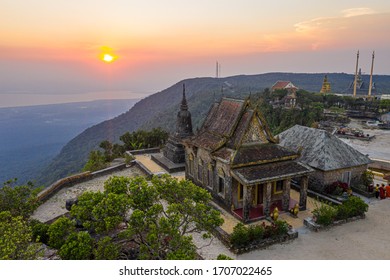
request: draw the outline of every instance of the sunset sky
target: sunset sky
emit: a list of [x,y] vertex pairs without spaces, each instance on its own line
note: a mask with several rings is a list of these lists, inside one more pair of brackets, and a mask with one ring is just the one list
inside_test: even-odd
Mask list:
[[[389,64],[390,52],[390,0],[348,0],[344,1],[282,0],[267,1],[253,0],[144,0],[140,1],[124,0],[0,0],[0,107],[9,106],[77,101],[101,98],[122,98],[141,97],[164,89],[185,78],[215,76],[215,62],[220,61],[222,76],[276,72],[339,72],[354,73],[356,50],[360,50],[360,65],[363,72],[369,73],[372,50],[376,51],[375,74],[390,74]],[[103,62],[102,57],[106,53],[114,58],[112,62]]]

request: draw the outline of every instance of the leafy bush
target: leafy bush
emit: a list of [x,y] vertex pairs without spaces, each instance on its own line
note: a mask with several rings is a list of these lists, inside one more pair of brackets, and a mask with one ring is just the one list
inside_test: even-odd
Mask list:
[[363,215],[368,209],[368,204],[367,204],[360,198],[356,196],[351,196],[340,205],[337,208],[337,212],[336,219],[345,219],[357,216]]
[[97,246],[97,247],[94,251],[95,259],[100,260],[115,260],[119,258],[119,247],[114,243],[113,243],[111,238],[107,236],[98,241]]
[[61,247],[59,251],[60,257],[65,260],[86,260],[91,259],[92,255],[93,245],[93,240],[88,232],[80,232],[76,233],[71,233],[65,242]]
[[26,219],[38,208],[39,202],[37,196],[41,188],[35,188],[33,184],[30,182],[25,185],[16,185],[18,179],[10,180],[5,182],[3,187],[0,187],[0,212],[5,211],[9,211],[12,216],[21,216]]
[[343,204],[333,207],[325,203],[317,204],[315,210],[314,208],[313,214],[317,223],[321,225],[327,226],[331,224],[335,220],[341,220],[357,216],[363,215],[368,209],[368,205],[360,198],[356,196],[351,196],[343,202]]
[[252,225],[248,227],[248,234],[249,240],[258,240],[263,238],[264,234],[264,227],[256,225]]
[[330,225],[335,220],[337,213],[337,209],[325,203],[319,203],[321,204],[317,204],[315,209],[314,209],[312,213],[313,213],[316,223],[326,226]]
[[236,247],[243,247],[255,242],[259,241],[263,239],[274,237],[286,234],[289,230],[289,226],[286,221],[279,220],[270,225],[265,225],[264,221],[261,225],[251,225],[246,227],[241,223],[237,224],[233,229],[233,233],[231,234],[230,239],[231,243]]
[[217,257],[217,260],[232,260],[234,259],[230,257],[223,254],[219,254]]
[[14,217],[9,211],[0,212],[0,260],[25,260],[36,259],[40,256],[39,249],[40,245],[36,243],[32,243],[32,236],[31,229],[28,224],[22,216],[18,216]]
[[233,232],[230,237],[230,240],[233,245],[237,247],[244,246],[248,245],[250,242],[248,231],[248,230],[242,223],[238,223],[233,229]]
[[49,246],[54,247],[52,248],[60,249],[65,243],[68,236],[75,232],[75,225],[73,221],[72,222],[69,218],[63,217],[58,218],[54,223],[49,226],[48,230],[49,242]]
[[277,231],[277,235],[282,235],[287,234],[288,230],[289,230],[289,226],[287,222],[286,221],[278,220],[273,223],[276,225]]
[[37,220],[34,219],[29,222],[32,230],[32,237],[35,242],[41,242],[45,244],[48,244],[49,240],[48,229],[49,229],[49,225],[41,222]]

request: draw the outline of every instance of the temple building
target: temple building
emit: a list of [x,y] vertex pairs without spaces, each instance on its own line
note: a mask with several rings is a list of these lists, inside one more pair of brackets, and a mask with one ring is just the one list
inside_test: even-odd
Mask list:
[[[269,216],[272,210],[276,207],[283,212],[291,209],[297,202],[302,210],[306,208],[308,176],[313,170],[308,166],[298,160],[299,153],[292,151],[277,144],[277,140],[272,135],[264,118],[257,108],[253,108],[248,100],[241,100],[226,98],[222,98],[222,100],[213,104],[202,126],[196,135],[185,139],[183,143],[185,150],[185,177],[209,191],[217,203],[245,222],[251,221]],[[300,183],[299,201],[294,201],[290,196],[291,182],[293,178]]]
[[301,155],[300,160],[312,168],[315,171],[309,175],[309,188],[315,191],[324,192],[326,187],[331,184],[338,181],[344,182],[350,185],[356,185],[360,183],[361,177],[364,171],[366,171],[371,160],[369,158],[327,131],[298,125],[296,125],[284,131],[277,136],[280,141],[280,146],[287,147],[295,151],[300,151]]
[[185,86],[183,83],[183,94],[180,109],[177,115],[176,126],[176,131],[172,134],[170,136],[165,147],[163,149],[163,153],[158,155],[152,155],[152,159],[170,173],[179,171],[183,171],[185,168],[185,150],[182,141],[187,138],[193,136],[191,114],[188,110],[187,100],[185,94]]
[[289,94],[294,93],[298,90],[298,86],[297,88],[292,82],[288,81],[277,81],[271,88],[271,92],[275,92],[277,90],[283,90],[283,89],[287,90]]
[[328,78],[327,75],[325,75],[322,86],[320,92],[321,93],[325,94],[327,93],[331,93],[331,85],[329,81],[328,82]]

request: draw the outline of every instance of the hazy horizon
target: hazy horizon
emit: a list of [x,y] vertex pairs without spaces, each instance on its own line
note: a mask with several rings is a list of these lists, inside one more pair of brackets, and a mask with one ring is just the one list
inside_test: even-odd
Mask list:
[[[304,0],[267,2],[254,0],[233,1],[225,0],[170,1],[87,0],[74,2],[65,0],[52,1],[48,0],[25,1],[21,0],[3,0],[0,12],[2,22],[0,29],[0,107],[10,106],[6,104],[30,104],[59,103],[91,100],[96,92],[100,99],[117,99],[138,94],[143,97],[164,89],[183,79],[199,77],[215,77],[216,61],[221,65],[220,76],[249,75],[274,72],[315,73],[355,73],[356,51],[360,51],[359,67],[366,74],[370,72],[372,51],[375,50],[374,74],[390,74],[386,60],[390,55],[388,28],[390,21],[390,2],[382,0],[365,1],[357,0],[319,2]],[[104,62],[104,54],[109,54],[113,60]]]

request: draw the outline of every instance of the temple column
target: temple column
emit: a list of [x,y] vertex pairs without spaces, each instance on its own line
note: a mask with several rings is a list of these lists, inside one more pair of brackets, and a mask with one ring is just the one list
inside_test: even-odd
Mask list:
[[285,179],[283,183],[283,189],[282,206],[282,210],[284,211],[289,211],[290,197],[291,179]]
[[300,191],[300,199],[299,206],[300,210],[306,210],[307,197],[308,181],[308,176],[304,176],[301,178]]
[[267,182],[269,183],[266,183],[265,193],[264,198],[265,196],[264,205],[264,213],[267,217],[270,216],[271,200],[272,186],[272,182]]
[[250,210],[252,202],[252,186],[243,185],[243,220],[244,222],[248,222],[250,218]]

